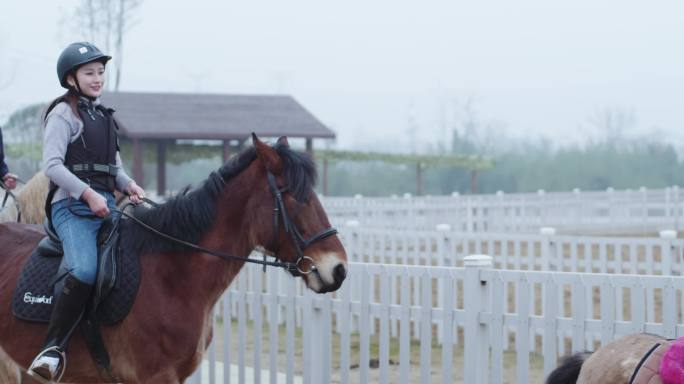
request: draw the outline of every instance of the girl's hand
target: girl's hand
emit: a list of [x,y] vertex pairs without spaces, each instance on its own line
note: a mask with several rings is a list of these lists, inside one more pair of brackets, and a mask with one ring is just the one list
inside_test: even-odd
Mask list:
[[145,192],[135,181],[131,181],[126,188],[124,192],[129,195],[130,200],[135,204],[141,204],[145,196]]
[[93,213],[99,217],[105,218],[110,212],[107,203],[106,199],[101,195],[96,192],[91,188],[87,188],[82,195],[82,199],[86,202]]
[[17,175],[11,173],[7,173],[3,178],[3,182],[7,188],[11,190],[15,188],[16,188],[17,176]]

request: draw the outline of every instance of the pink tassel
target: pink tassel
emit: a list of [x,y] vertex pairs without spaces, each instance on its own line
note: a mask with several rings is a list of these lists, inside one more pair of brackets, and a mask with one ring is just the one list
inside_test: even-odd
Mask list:
[[673,342],[670,348],[664,353],[661,363],[659,373],[663,384],[679,384],[684,383],[684,337],[682,337]]

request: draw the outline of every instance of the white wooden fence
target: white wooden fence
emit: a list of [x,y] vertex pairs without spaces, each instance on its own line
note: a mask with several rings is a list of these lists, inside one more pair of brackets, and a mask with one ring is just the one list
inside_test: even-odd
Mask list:
[[340,226],[349,220],[357,220],[364,226],[390,228],[430,229],[441,223],[449,224],[458,231],[473,232],[536,232],[540,227],[549,226],[565,231],[571,231],[580,233],[654,231],[665,229],[681,230],[684,225],[681,220],[684,200],[683,192],[678,186],[664,189],[614,190],[584,192],[577,189],[569,193],[539,191],[533,194],[505,194],[501,192],[491,195],[461,195],[443,196],[371,198],[366,197],[346,198],[322,197],[326,211],[334,224]]
[[579,272],[680,275],[684,273],[684,239],[676,239],[676,232],[669,230],[661,232],[659,237],[612,237],[557,235],[553,228],[542,228],[538,234],[504,233],[470,233],[454,231],[447,225],[438,225],[436,229],[426,230],[362,227],[354,225],[339,227],[340,235],[350,261],[360,262],[413,265],[462,266],[464,256],[472,254],[487,254],[494,257],[494,264],[497,269],[533,270]]
[[[279,383],[278,372],[289,384],[301,377],[304,383],[455,383],[520,383],[537,382],[555,366],[558,356],[575,351],[594,348],[621,335],[640,332],[650,332],[673,338],[684,334],[682,319],[684,280],[677,277],[535,271],[493,270],[488,255],[468,258],[464,268],[351,263],[349,278],[336,294],[317,295],[301,288],[301,281],[285,276],[282,271],[269,270],[260,284],[239,282],[223,296],[215,321],[215,337],[209,353],[209,367],[201,383],[229,383],[230,362],[238,365],[238,383],[245,382],[245,370],[252,369],[255,383]],[[513,350],[514,369],[505,369],[506,349]],[[363,295],[354,298],[353,287],[359,287]],[[411,293],[413,285],[421,288],[417,297]],[[236,317],[233,327],[222,320]],[[531,367],[539,358],[543,360],[542,367]],[[259,271],[259,267],[245,266],[247,270]],[[218,365],[223,367],[222,377],[218,376]],[[441,287],[442,297],[437,297],[437,286]],[[286,289],[281,289],[281,280],[285,281]],[[298,321],[296,312],[303,313]],[[199,374],[193,379],[200,383]]]

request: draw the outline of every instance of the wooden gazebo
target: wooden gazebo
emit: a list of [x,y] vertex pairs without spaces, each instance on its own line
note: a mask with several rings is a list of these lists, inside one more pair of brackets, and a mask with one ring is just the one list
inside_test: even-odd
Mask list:
[[293,138],[304,138],[306,142],[306,151],[313,152],[313,138],[331,139],[335,137],[335,133],[324,125],[292,97],[285,95],[245,95],[117,92],[102,95],[103,104],[116,110],[116,115],[121,124],[119,133],[123,137],[131,140],[133,151],[133,176],[141,184],[144,179],[142,161],[142,143],[155,143],[157,152],[157,191],[162,196],[166,190],[166,153],[168,144],[178,139],[193,140],[219,140],[223,142],[223,159],[225,163],[231,152],[231,141],[245,142],[253,131],[261,137],[272,137],[287,136]]

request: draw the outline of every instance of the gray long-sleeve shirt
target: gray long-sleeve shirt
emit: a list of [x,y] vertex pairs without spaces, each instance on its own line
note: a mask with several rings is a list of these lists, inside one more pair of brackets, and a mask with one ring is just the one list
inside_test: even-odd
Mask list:
[[[68,103],[62,101],[51,110],[46,120],[43,144],[43,169],[48,178],[59,187],[52,199],[52,203],[70,197],[79,199],[88,185],[77,177],[64,166],[65,157],[69,143],[74,142],[81,134],[83,130],[83,122],[74,113]],[[118,171],[115,181],[117,191],[123,191],[132,180],[123,169],[119,151],[116,155],[116,164]],[[99,105],[99,98],[95,103]]]

